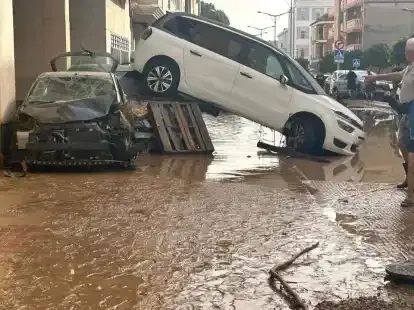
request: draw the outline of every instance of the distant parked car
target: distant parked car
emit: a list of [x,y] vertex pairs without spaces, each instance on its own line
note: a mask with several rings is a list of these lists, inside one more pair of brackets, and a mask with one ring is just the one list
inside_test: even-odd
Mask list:
[[309,153],[319,153],[324,149],[337,153],[350,155],[355,153],[359,144],[364,140],[363,123],[357,116],[338,102],[328,97],[312,76],[298,63],[288,55],[271,44],[254,36],[214,21],[184,13],[169,13],[144,29],[142,36],[137,42],[131,61],[132,67],[143,75],[145,90],[154,96],[170,96],[178,91],[201,101],[211,103],[226,111],[233,113],[280,132],[287,136],[287,145],[300,152]]
[[[332,92],[331,93],[332,97],[337,100],[347,98],[349,97],[349,93],[347,87],[347,82],[346,78],[349,70],[338,70],[335,81],[331,81]],[[369,73],[365,70],[353,70],[357,76],[356,84],[357,88],[357,97],[365,98],[366,94],[365,93],[365,78]],[[383,81],[375,81],[375,93],[382,93],[385,91],[389,91],[393,89],[393,86],[391,82]],[[374,76],[376,73],[371,72]]]

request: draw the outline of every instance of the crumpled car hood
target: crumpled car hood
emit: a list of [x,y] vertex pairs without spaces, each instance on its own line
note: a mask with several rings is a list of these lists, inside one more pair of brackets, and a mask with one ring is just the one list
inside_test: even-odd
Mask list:
[[81,121],[88,121],[106,116],[109,112],[111,106],[115,100],[114,96],[106,95],[104,96],[100,96],[93,98],[88,98],[70,101],[62,101],[51,103],[44,103],[24,105],[20,108],[19,113],[23,113],[35,118],[38,122],[46,124],[58,124]]

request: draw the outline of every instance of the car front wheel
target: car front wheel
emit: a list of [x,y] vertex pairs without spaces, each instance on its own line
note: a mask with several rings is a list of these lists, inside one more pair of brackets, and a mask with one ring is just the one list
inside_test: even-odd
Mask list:
[[287,146],[298,152],[313,155],[319,155],[323,152],[324,132],[323,125],[313,119],[305,118],[296,118],[291,121],[286,141]]
[[179,80],[179,70],[174,62],[170,61],[166,59],[158,59],[148,63],[143,73],[143,80],[144,88],[145,92],[153,96],[171,96],[176,94],[177,92]]

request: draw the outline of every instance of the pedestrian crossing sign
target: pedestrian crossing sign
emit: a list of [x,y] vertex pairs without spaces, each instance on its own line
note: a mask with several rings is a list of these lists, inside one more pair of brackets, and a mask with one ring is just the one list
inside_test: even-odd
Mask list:
[[344,63],[344,50],[342,49],[335,49],[334,56],[334,62],[337,63]]
[[353,67],[355,68],[359,68],[360,66],[360,59],[353,59]]

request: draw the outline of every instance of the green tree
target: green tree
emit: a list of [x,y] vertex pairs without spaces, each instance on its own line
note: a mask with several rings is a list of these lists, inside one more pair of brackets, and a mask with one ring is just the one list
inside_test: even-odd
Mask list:
[[224,11],[222,10],[216,9],[215,5],[202,1],[200,2],[201,8],[200,15],[203,17],[222,23],[226,25],[230,25],[230,21],[228,17]]
[[393,64],[398,66],[407,63],[405,55],[405,47],[407,39],[408,38],[403,38],[397,41],[396,41],[392,47],[391,61],[392,63]]
[[322,59],[319,64],[320,72],[325,73],[330,73],[336,70],[336,65],[334,62],[334,55],[333,51],[329,51]]
[[380,43],[382,44],[377,44],[372,46],[365,51],[364,54],[364,60],[365,66],[376,67],[380,69],[389,68],[390,64],[391,51],[387,44]]
[[309,60],[304,58],[298,58],[294,59],[305,69],[308,70],[309,66]]
[[355,51],[345,52],[344,58],[344,62],[345,63],[341,64],[341,69],[347,70],[351,70],[354,69],[353,65],[354,59],[359,59],[360,61],[360,67],[361,69],[366,67],[366,60],[362,51],[358,50]]

